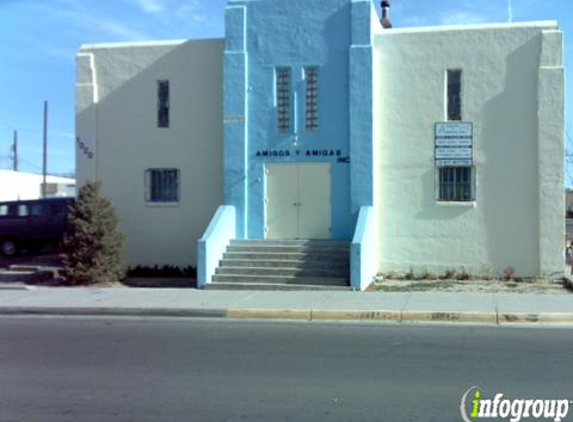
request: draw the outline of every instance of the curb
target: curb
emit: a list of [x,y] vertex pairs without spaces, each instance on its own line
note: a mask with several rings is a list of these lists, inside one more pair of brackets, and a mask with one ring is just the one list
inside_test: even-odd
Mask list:
[[22,315],[27,316],[31,315],[58,316],[122,316],[145,317],[187,317],[210,318],[227,318],[227,309],[178,309],[158,308],[154,309],[134,308],[77,308],[49,307],[11,307],[9,308],[0,308],[0,315],[9,316],[13,316]]
[[332,320],[359,321],[390,321],[401,322],[401,311],[388,311],[380,310],[370,311],[342,310],[344,311],[336,310],[317,310],[315,311],[311,311],[311,320],[324,321]]
[[467,323],[490,324],[498,324],[498,317],[496,312],[442,312],[420,311],[406,311],[402,313],[402,317],[401,321],[414,322],[447,322],[449,323],[454,322]]
[[546,313],[542,314],[530,313],[499,313],[499,325],[537,323],[544,324],[573,324],[573,314],[569,313]]
[[226,318],[237,319],[277,319],[300,320],[311,320],[311,315],[312,311],[308,310],[284,310],[276,309],[272,310],[256,309],[229,309],[226,313]]
[[0,283],[0,291],[5,290],[32,290],[35,288],[34,287],[26,285],[25,283],[13,282],[9,283]]
[[54,307],[9,307],[0,309],[0,316],[111,316],[138,317],[177,317],[200,318],[248,319],[288,320],[299,321],[364,321],[395,322],[402,323],[406,322],[464,323],[489,325],[534,324],[573,324],[573,313],[545,313],[541,314],[531,313],[463,312],[402,311],[370,310],[307,310],[277,309],[192,309],[146,308],[118,308],[92,307],[76,308]]

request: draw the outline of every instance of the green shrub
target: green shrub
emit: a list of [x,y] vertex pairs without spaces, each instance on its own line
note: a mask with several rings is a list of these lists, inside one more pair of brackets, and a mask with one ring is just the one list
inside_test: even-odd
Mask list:
[[126,269],[124,253],[125,243],[125,237],[118,229],[118,220],[111,202],[100,195],[101,183],[97,182],[87,182],[79,191],[75,204],[70,206],[69,215],[70,231],[64,236],[62,259],[64,268],[62,274],[67,284],[76,285],[82,285],[106,282],[114,282],[122,279],[125,275]]
[[419,275],[419,279],[422,280],[437,280],[438,278],[438,276],[436,274],[429,272],[427,268],[425,268],[423,272]]
[[467,272],[465,268],[461,268],[463,269],[458,273],[455,276],[457,280],[464,281],[470,280],[472,279],[471,275]]
[[412,267],[410,267],[409,271],[404,275],[404,279],[407,280],[412,280],[416,279],[416,277],[415,275]]
[[146,266],[138,266],[129,268],[127,272],[127,277],[150,278],[196,278],[196,268],[191,266],[181,268],[179,267],[167,265],[160,267],[156,265],[152,267]]
[[455,270],[451,269],[447,269],[444,274],[444,275],[440,277],[441,279],[450,280],[455,279],[456,275],[456,274]]
[[510,266],[503,270],[503,275],[502,280],[507,281],[513,280],[515,278],[516,272],[515,268],[514,268]]

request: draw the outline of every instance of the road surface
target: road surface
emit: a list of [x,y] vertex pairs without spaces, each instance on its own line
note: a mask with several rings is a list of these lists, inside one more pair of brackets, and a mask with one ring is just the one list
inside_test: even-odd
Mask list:
[[573,398],[573,329],[555,329],[403,325],[395,324],[358,324],[237,321],[190,319],[4,318],[0,322],[0,421],[44,422],[171,421],[341,421],[434,421],[445,422],[461,420],[459,408],[462,395],[470,386],[479,386],[486,397],[501,392],[510,397]]

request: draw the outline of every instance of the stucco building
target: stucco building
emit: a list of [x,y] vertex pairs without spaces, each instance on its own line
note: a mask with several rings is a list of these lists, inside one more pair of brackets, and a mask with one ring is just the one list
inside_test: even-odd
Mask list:
[[[113,200],[128,238],[129,261],[133,265],[198,265],[200,284],[211,283],[219,275],[272,278],[327,275],[318,271],[305,274],[302,254],[312,249],[320,261],[320,249],[332,247],[349,265],[348,281],[356,288],[365,288],[377,272],[440,272],[463,269],[472,274],[500,274],[510,266],[521,276],[551,277],[564,272],[564,223],[563,164],[564,102],[563,35],[556,21],[443,27],[383,29],[371,0],[230,0],[226,8],[224,39],[85,45],[77,56],[77,184],[89,179],[102,180],[104,194]],[[280,264],[267,256],[252,256],[257,252],[289,254]],[[229,270],[218,268],[226,250]],[[320,239],[313,243],[288,239]]]

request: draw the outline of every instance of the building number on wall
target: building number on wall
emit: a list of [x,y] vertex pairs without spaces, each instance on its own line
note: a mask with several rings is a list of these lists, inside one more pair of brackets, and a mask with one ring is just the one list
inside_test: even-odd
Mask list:
[[76,137],[76,141],[77,145],[82,152],[90,159],[92,159],[94,158],[94,154],[86,144],[82,141],[81,141],[80,137]]

